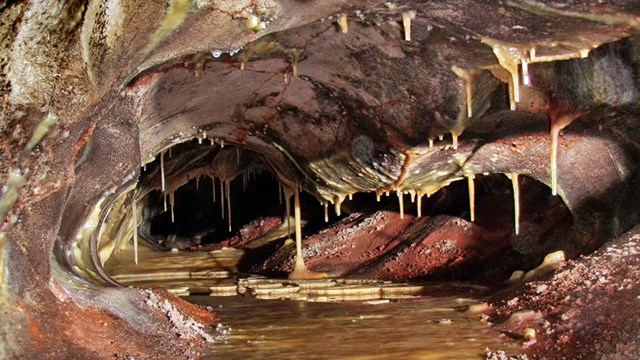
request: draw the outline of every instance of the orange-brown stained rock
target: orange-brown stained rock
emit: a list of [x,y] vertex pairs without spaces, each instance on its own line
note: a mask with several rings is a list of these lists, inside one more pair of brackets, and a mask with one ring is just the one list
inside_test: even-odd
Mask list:
[[[149,325],[140,330],[122,319],[102,309],[79,306],[71,300],[55,302],[47,299],[34,306],[21,301],[16,304],[16,311],[20,311],[26,332],[10,348],[21,349],[22,353],[10,355],[10,358],[51,359],[118,359],[128,357],[150,359],[166,359],[170,358],[191,359],[200,358],[207,346],[202,338],[181,339],[179,335],[174,333],[165,315],[149,309],[149,319],[130,319]],[[160,299],[168,299],[183,316],[191,318],[206,326],[213,326],[217,321],[214,313],[198,306],[188,303],[174,295],[162,291],[157,293]],[[138,297],[137,290],[123,289],[123,296]]]

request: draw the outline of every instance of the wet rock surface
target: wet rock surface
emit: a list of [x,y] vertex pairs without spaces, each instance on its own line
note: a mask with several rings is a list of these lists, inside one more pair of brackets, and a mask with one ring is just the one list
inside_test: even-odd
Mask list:
[[[594,253],[569,261],[551,275],[529,282],[498,295],[491,302],[492,308],[484,320],[494,323],[496,327],[521,338],[525,326],[536,329],[536,340],[531,346],[532,353],[542,358],[595,358],[612,359],[635,358],[640,352],[636,335],[640,326],[634,305],[640,300],[640,290],[636,279],[639,274],[640,228],[634,227],[630,231],[606,244]],[[524,314],[520,317],[519,321],[514,320],[514,314]]]

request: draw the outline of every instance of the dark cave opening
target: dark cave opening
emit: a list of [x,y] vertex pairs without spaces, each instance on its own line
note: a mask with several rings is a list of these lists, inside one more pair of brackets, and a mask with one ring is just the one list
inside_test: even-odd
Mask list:
[[[172,148],[172,157],[164,159],[166,168],[176,170],[167,178],[180,179],[186,176],[179,187],[173,190],[173,199],[166,195],[167,207],[165,211],[165,198],[159,189],[150,191],[145,207],[145,215],[139,233],[146,239],[165,250],[177,249],[206,250],[223,246],[241,247],[270,231],[288,225],[285,213],[284,193],[277,179],[257,153],[227,145],[224,149],[230,153],[231,163],[243,163],[233,180],[229,181],[230,208],[223,182],[206,175],[201,169],[215,163],[221,149],[212,151],[210,146],[194,141]],[[473,266],[484,274],[498,268],[533,267],[549,252],[555,250],[558,238],[572,229],[572,215],[560,197],[551,195],[549,187],[527,176],[517,176],[519,209],[517,225],[515,219],[514,183],[511,178],[502,174],[476,174],[474,182],[475,219],[471,222],[488,233],[497,234],[511,243],[509,252],[514,258],[501,264]],[[380,211],[400,212],[398,195],[394,191],[377,201],[374,193],[356,193],[342,201],[338,217],[334,204],[328,204],[328,221],[325,221],[325,208],[313,195],[302,190],[301,197],[304,239],[336,226],[344,219],[354,214],[362,218],[372,217]],[[440,216],[451,216],[469,221],[471,216],[468,181],[464,179],[454,182],[421,201],[422,218],[417,218],[417,198],[407,193],[403,194],[404,214],[413,218],[414,223],[427,223]],[[158,158],[143,174],[143,183],[158,175]],[[276,247],[271,245],[263,249],[265,253],[252,259],[264,260]],[[199,148],[212,153],[194,156]],[[291,218],[289,234],[293,238],[294,226]],[[231,229],[229,229],[229,207],[231,211]],[[173,200],[173,222],[170,201]],[[515,226],[519,226],[519,234],[515,234]],[[250,168],[251,172],[242,172]]]
[[207,177],[191,180],[186,184],[175,191],[174,198],[174,220],[172,221],[170,204],[165,212],[163,194],[156,190],[150,194],[148,206],[160,209],[158,215],[153,218],[151,224],[151,235],[169,236],[174,234],[181,237],[200,237],[203,244],[216,243],[237,234],[240,228],[259,217],[281,216],[279,195],[279,184],[269,171],[261,171],[252,176],[248,177],[245,184],[240,178],[230,182],[231,216],[231,230],[229,230],[228,205],[222,200],[225,194],[221,194],[220,181]]

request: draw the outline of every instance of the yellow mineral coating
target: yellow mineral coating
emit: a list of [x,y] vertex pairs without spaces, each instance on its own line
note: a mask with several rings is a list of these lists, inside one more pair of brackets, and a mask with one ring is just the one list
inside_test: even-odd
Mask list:
[[511,78],[509,84],[510,96],[510,106],[511,110],[516,110],[516,105],[519,101],[519,69],[518,67],[521,60],[524,56],[523,51],[521,48],[500,42],[500,41],[489,38],[482,38],[482,42],[492,47],[494,53],[500,65],[509,72]]
[[341,33],[346,34],[348,33],[348,26],[347,15],[343,13],[338,16],[338,24],[340,28],[341,32]]
[[558,267],[562,263],[565,261],[565,256],[564,252],[560,250],[546,255],[542,263],[537,267],[527,272],[524,276],[524,281],[528,281],[540,276],[544,275]]
[[[450,68],[456,75],[464,81],[465,98],[465,102],[467,113],[467,115],[470,119],[473,115],[473,82],[480,72],[480,70],[476,69],[463,69],[455,65]],[[454,145],[454,149],[456,148]]]
[[404,33],[404,37],[405,41],[411,41],[411,19],[415,19],[416,13],[415,11],[406,11],[402,13],[402,20]]
[[523,333],[523,339],[526,341],[531,341],[536,339],[536,333],[535,329],[526,327]]
[[301,226],[301,213],[299,195],[299,190],[297,185],[294,192],[294,215],[295,231],[296,253],[296,259],[294,267],[292,274],[297,273],[308,272],[302,254],[302,247],[301,243],[302,239]]

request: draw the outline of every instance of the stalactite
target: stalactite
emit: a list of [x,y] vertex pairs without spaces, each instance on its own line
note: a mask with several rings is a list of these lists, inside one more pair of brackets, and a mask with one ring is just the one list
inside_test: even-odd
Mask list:
[[406,11],[402,13],[402,20],[404,33],[404,37],[405,41],[411,41],[411,19],[415,19],[416,13],[415,11]]
[[175,201],[174,196],[175,192],[173,191],[172,190],[169,194],[170,205],[171,211],[171,220],[173,224],[175,222],[174,211],[174,207]]
[[135,198],[132,198],[132,210],[131,208],[132,213],[133,233],[134,256],[134,260],[136,265],[138,264],[138,242],[137,221],[137,213],[136,202]]
[[348,26],[347,15],[343,13],[339,15],[338,16],[338,24],[342,33],[345,34],[349,33],[348,32]]
[[[160,161],[161,181],[161,190],[164,194],[165,188],[165,181],[164,162],[164,151],[162,151],[160,155]],[[166,210],[166,205],[165,207],[165,212]]]
[[230,180],[225,180],[226,195],[227,207],[228,227],[230,233],[232,230],[232,220],[231,205],[230,184]]
[[301,222],[301,212],[298,186],[296,184],[294,195],[294,211],[295,231],[296,253],[296,260],[294,268],[293,273],[299,273],[308,271],[305,265],[304,260],[302,253],[302,248],[301,241],[302,243]]
[[398,196],[399,203],[400,219],[403,219],[404,217],[404,210],[403,193],[399,190],[396,191],[397,198]]
[[473,222],[475,221],[475,186],[474,181],[475,175],[472,174],[467,176],[469,193],[470,218],[470,221]]
[[345,196],[342,194],[338,194],[334,195],[334,209],[337,216],[341,216],[341,207],[343,200],[344,202]]
[[514,202],[514,223],[515,235],[519,234],[519,228],[520,209],[519,184],[518,180],[520,175],[516,173],[509,173],[505,175],[510,178],[512,183]]
[[326,223],[329,221],[329,218],[328,203],[326,202],[323,203],[324,211],[324,219]]

